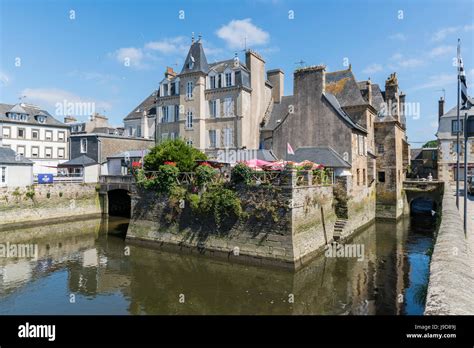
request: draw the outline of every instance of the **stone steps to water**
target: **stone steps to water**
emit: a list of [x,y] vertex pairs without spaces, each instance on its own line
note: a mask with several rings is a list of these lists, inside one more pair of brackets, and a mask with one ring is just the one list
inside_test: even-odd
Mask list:
[[335,241],[339,240],[342,234],[347,222],[347,219],[337,219],[334,225],[334,229],[333,238]]

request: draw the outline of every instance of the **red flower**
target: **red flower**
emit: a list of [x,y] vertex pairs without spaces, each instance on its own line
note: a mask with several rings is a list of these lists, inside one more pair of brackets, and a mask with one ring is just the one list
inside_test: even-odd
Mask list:
[[204,166],[213,167],[207,162],[203,162],[199,165]]
[[141,163],[139,162],[134,161],[133,163],[132,161],[132,167],[135,167],[133,168],[137,167],[141,167]]
[[169,161],[165,161],[164,164],[165,165],[176,166],[176,162]]

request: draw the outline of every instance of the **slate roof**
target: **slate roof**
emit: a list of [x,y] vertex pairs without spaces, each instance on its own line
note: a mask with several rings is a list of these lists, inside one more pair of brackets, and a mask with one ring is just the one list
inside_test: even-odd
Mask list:
[[334,95],[337,99],[342,107],[361,105],[365,105],[367,103],[362,96],[361,92],[353,74],[351,70],[347,69],[348,70],[344,70],[326,73],[326,80],[325,91]]
[[16,158],[16,152],[13,150],[9,148],[4,147],[0,147],[0,163],[3,164],[25,165],[33,165],[33,163],[31,160],[27,159],[22,156],[18,156],[18,158]]
[[417,157],[421,154],[423,149],[421,148],[416,148],[414,149],[410,149],[410,156],[411,160],[413,160],[417,159]]
[[274,103],[272,111],[270,116],[267,122],[262,128],[262,130],[273,130],[282,123],[289,113],[288,109],[289,105],[294,104],[294,96],[283,96],[280,103]]
[[[219,61],[209,64],[209,70],[213,70],[217,72],[218,73],[222,73],[227,68],[233,68],[235,63],[234,64],[234,59],[229,59],[227,60]],[[243,68],[244,70],[248,71],[248,70],[245,64],[243,64],[239,59],[239,67]]]
[[288,155],[288,160],[296,162],[301,162],[307,160],[332,168],[350,168],[351,166],[348,162],[343,159],[332,147],[328,146],[320,146],[316,147],[301,147],[296,150],[294,155]]
[[325,92],[323,95],[342,119],[345,122],[352,128],[356,129],[362,132],[367,133],[367,130],[358,124],[344,111],[339,103],[338,99],[333,95],[330,93]]
[[80,155],[82,156],[77,157],[66,162],[60,163],[62,164],[58,164],[58,167],[62,167],[79,166],[86,167],[92,165],[98,164],[99,163],[85,155]]
[[[43,110],[36,106],[27,104],[20,105],[20,104],[12,105],[14,104],[6,104],[0,103],[0,122],[4,121],[7,122],[27,124],[31,125],[44,126],[51,126],[68,128],[69,126],[57,120],[51,115],[47,111]],[[6,115],[8,112],[23,113],[28,114],[28,120],[26,121],[15,120],[11,119]],[[39,115],[46,117],[45,123],[41,123],[36,120],[35,116]]]
[[[457,105],[456,105],[443,115],[440,117],[450,117],[457,116]],[[468,115],[474,115],[474,107],[471,107],[468,111]],[[460,110],[460,114],[461,118],[463,118],[465,114],[466,111],[464,110]],[[469,98],[470,103],[474,105],[474,98],[470,97]]]
[[154,92],[144,100],[127,115],[124,119],[125,120],[139,119],[143,117],[143,111],[149,111],[150,109],[154,109],[156,115],[155,102],[155,92]]
[[[185,73],[196,72],[201,72],[208,73],[209,67],[203,48],[201,41],[198,40],[192,44],[190,48],[181,72],[181,74]],[[194,63],[192,67],[193,68],[189,68],[189,62],[194,58]]]

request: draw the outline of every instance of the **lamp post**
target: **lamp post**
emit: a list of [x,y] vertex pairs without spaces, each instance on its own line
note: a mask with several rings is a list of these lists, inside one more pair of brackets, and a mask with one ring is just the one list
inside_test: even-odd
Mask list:
[[464,231],[466,234],[467,228],[467,175],[468,171],[467,168],[468,164],[467,157],[468,149],[467,147],[469,138],[474,137],[474,116],[468,116],[467,109],[464,116],[464,126],[465,124],[464,133],[464,215],[463,213],[464,219]]

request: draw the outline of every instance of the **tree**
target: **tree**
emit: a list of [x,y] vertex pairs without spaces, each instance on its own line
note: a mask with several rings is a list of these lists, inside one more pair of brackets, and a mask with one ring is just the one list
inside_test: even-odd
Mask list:
[[207,155],[187,144],[180,139],[166,141],[152,148],[149,154],[144,157],[144,164],[145,170],[156,171],[167,162],[166,164],[174,163],[180,172],[192,172],[196,166],[196,160],[207,160]]
[[427,142],[421,147],[426,148],[435,148],[439,145],[438,144],[437,140],[431,140]]

